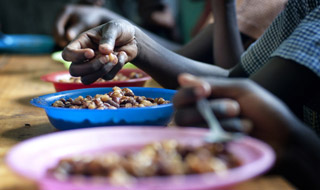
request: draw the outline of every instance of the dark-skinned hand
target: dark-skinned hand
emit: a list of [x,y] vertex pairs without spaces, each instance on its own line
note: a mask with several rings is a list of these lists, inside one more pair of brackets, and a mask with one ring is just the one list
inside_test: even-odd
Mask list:
[[[81,76],[82,82],[85,84],[91,84],[99,78],[101,77],[107,80],[112,79],[123,66],[127,62],[132,60],[137,56],[138,50],[137,44],[135,38],[136,27],[124,20],[115,20],[86,31],[78,36],[69,44],[64,49],[62,55],[65,60],[73,62],[72,63],[69,70],[71,75],[76,76]],[[117,54],[118,62],[117,65],[109,61],[108,56],[111,53]]]

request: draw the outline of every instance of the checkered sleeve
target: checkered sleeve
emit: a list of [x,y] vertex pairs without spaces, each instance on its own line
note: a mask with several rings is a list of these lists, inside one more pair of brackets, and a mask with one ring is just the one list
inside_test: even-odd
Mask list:
[[[285,9],[273,22],[263,35],[252,45],[248,49],[241,57],[241,64],[249,76],[258,71],[261,67],[267,63],[271,56],[280,56],[285,58],[289,58],[293,55],[302,58],[302,54],[298,53],[293,46],[299,48],[303,51],[310,53],[301,47],[300,41],[309,48],[315,48],[315,46],[319,46],[319,41],[316,42],[319,37],[319,19],[320,15],[319,12],[320,0],[289,0]],[[306,63],[299,60],[299,63],[305,63],[312,67],[314,66],[308,64],[312,61]],[[308,56],[309,59],[316,59],[316,56]],[[308,38],[312,38],[312,41],[307,42]],[[312,51],[316,53],[317,49]],[[291,36],[294,32],[295,34]],[[306,34],[309,36],[304,36]],[[297,61],[297,59],[292,59]]]
[[307,67],[315,73],[320,77],[320,6],[316,7],[310,14],[306,16],[303,20],[290,36],[274,51],[271,56],[278,56],[283,58],[292,60]]

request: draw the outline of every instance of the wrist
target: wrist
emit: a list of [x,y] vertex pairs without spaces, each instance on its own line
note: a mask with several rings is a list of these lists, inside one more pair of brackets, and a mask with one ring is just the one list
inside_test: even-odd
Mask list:
[[[145,54],[144,56],[145,51],[144,49],[147,44],[147,41],[145,39],[149,37],[143,33],[138,27],[134,26],[135,28],[135,37],[137,48],[137,56],[131,61],[136,65],[145,61]],[[150,39],[149,42],[151,41]]]

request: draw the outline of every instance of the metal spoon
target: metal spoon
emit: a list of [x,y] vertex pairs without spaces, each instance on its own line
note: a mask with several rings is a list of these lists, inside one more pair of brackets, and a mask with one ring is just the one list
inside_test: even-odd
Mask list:
[[197,101],[197,108],[200,113],[207,123],[210,129],[209,133],[205,136],[205,141],[208,142],[212,143],[219,142],[224,142],[233,140],[238,138],[243,135],[241,135],[238,133],[233,133],[224,131],[216,117],[212,111],[210,105],[209,101],[206,99],[201,99]]

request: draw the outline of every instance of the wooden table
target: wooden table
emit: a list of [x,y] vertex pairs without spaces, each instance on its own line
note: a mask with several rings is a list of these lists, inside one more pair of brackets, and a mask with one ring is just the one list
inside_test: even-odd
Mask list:
[[[32,106],[29,102],[31,98],[46,94],[55,92],[53,85],[40,80],[40,76],[51,72],[65,70],[62,64],[54,61],[48,55],[40,56],[28,56],[6,55],[0,55],[0,190],[34,190],[38,188],[35,183],[19,176],[12,171],[6,165],[4,159],[7,152],[16,144],[26,139],[57,131],[49,122],[43,109]],[[289,190],[295,189],[289,183],[279,176],[262,176],[243,183],[233,188],[236,190],[249,190],[253,189],[266,190],[272,190],[276,189]],[[149,81],[148,86],[154,86],[158,84]]]

